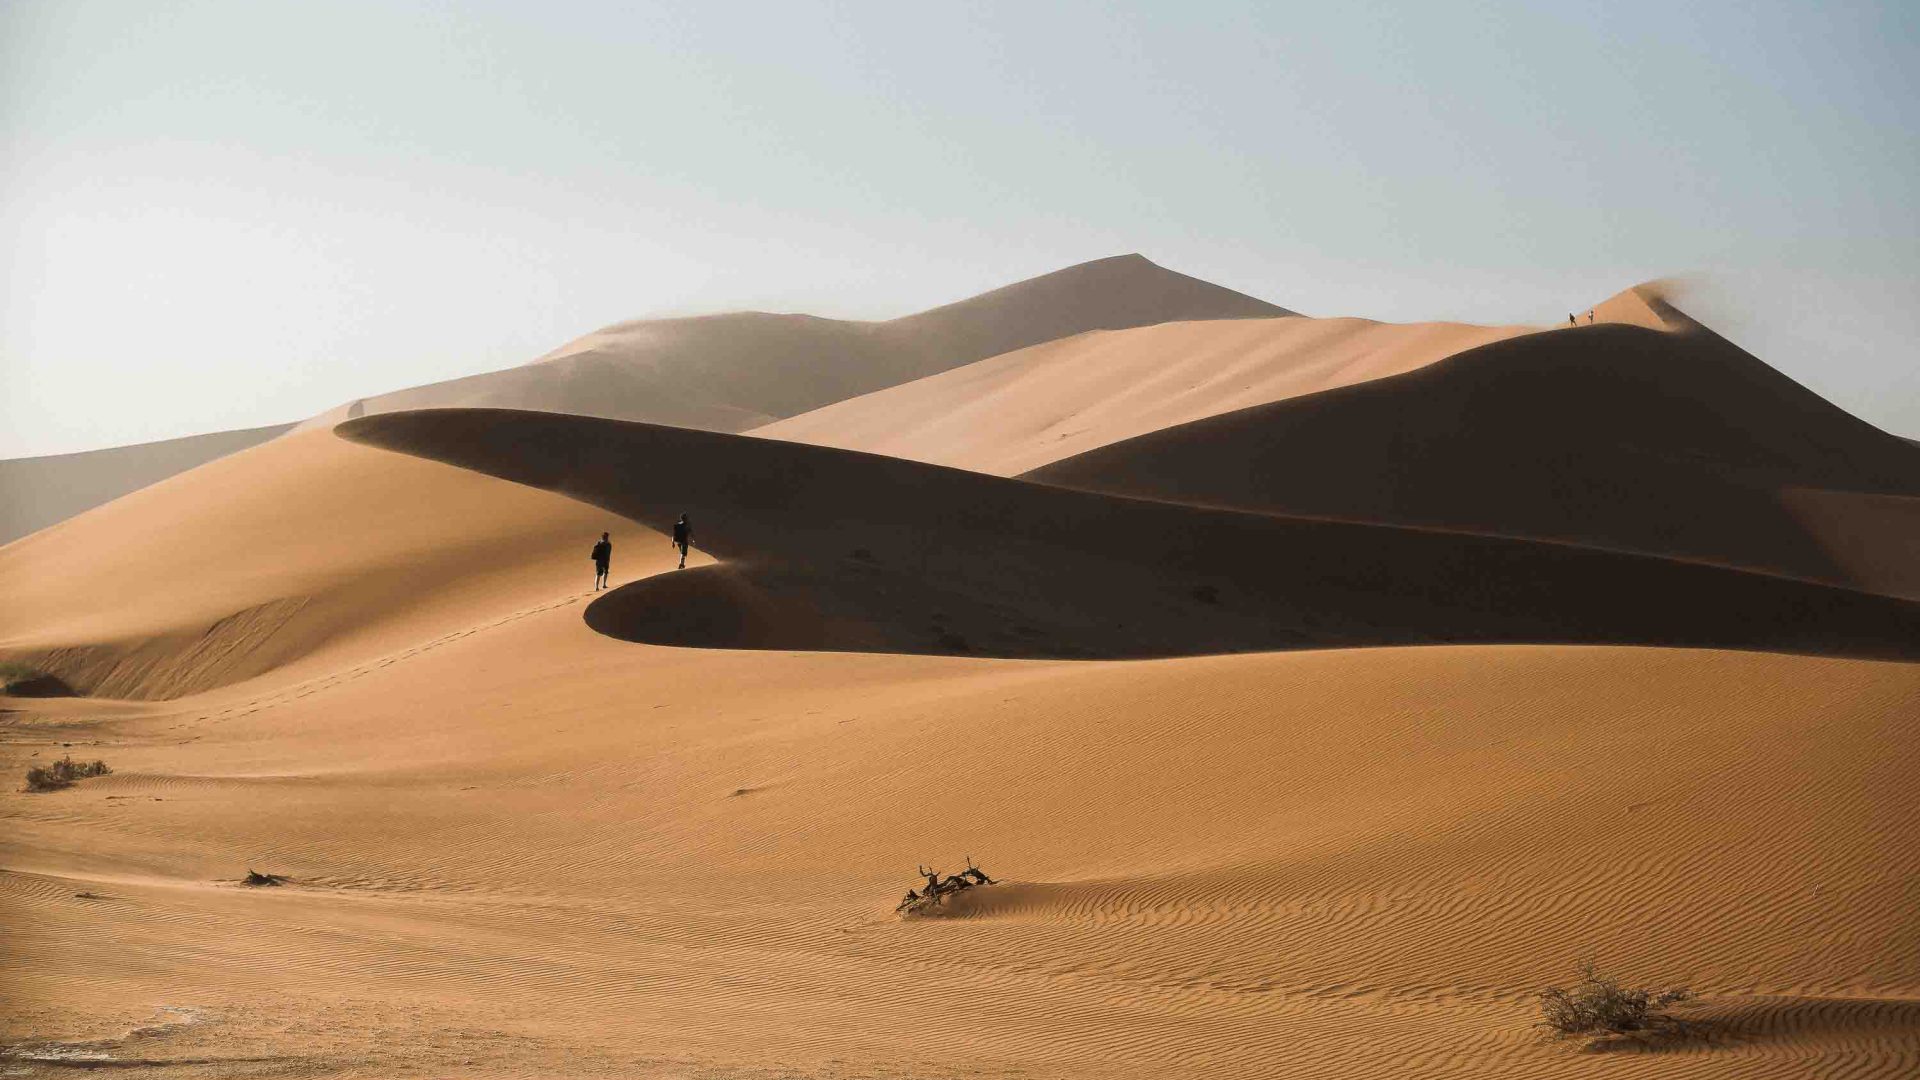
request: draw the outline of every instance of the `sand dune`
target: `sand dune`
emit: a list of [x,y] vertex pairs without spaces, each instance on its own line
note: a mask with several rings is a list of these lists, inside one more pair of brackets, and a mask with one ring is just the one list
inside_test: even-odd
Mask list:
[[[910,316],[883,322],[834,320],[806,315],[747,312],[691,318],[630,321],[590,333],[524,366],[358,399],[299,425],[311,431],[365,414],[433,407],[504,407],[643,420],[714,431],[739,431],[990,356],[1093,330],[1140,326],[1173,320],[1265,318],[1290,314],[1286,309],[1159,267],[1137,254],[1080,264]],[[290,426],[276,426],[72,455],[0,461],[0,543],[5,543],[119,496],[282,433]]]
[[[1648,295],[1632,292],[1604,306],[1623,321],[1495,342],[1412,372],[1194,422],[1090,451],[1028,473],[1035,480],[1072,487],[1253,511],[1389,522],[1558,540],[1719,563],[1909,597],[1920,596],[1920,577],[1910,556],[1916,537],[1898,501],[1920,496],[1920,456],[1911,445],[1860,422]],[[1819,501],[1850,503],[1875,516],[1877,537],[1849,543],[1808,524],[1805,508]],[[1681,330],[1648,330],[1651,311]]]
[[[1915,512],[1910,445],[1882,439],[1639,292],[1600,309],[1608,324],[1502,340],[1437,360],[1457,332],[1283,319],[1087,335],[846,406],[847,437],[984,471],[769,439],[554,414],[456,409],[374,415],[225,456],[0,549],[0,658],[49,665],[96,697],[0,700],[0,766],[12,775],[62,754],[108,759],[115,772],[51,794],[0,791],[0,1072],[32,1076],[132,1068],[188,1077],[373,1075],[784,1078],[1911,1077],[1920,1066],[1920,798],[1914,794],[1920,605],[1890,596]],[[1541,1039],[1530,994],[1590,960],[1634,983],[1691,985],[1695,1038],[1586,1048]],[[925,920],[892,916],[917,863],[956,870],[969,855],[1002,881]],[[617,590],[588,593],[587,544],[613,531]],[[1040,474],[1105,493],[985,474],[1105,439]],[[685,509],[704,550],[677,572],[660,529]],[[1131,428],[1229,406],[1247,393],[1278,401],[1130,439]],[[1131,393],[1162,347],[1181,391]],[[939,423],[939,406],[976,400],[983,438]],[[1378,514],[1370,523],[1300,516],[1313,499]],[[1851,589],[1781,577],[1796,559]],[[1085,433],[1062,430],[1027,395],[1044,394]],[[288,876],[273,889],[238,885],[248,867]]]
[[1080,335],[1029,347],[834,404],[753,430],[759,436],[870,452],[1010,476],[1108,444],[1209,416],[1410,371],[1473,347],[1530,332],[1523,327],[1483,327],[1446,323],[1395,325],[1357,319],[1292,318],[1174,323]]
[[0,460],[0,545],[206,462],[264,442],[286,432],[292,425],[275,426],[223,432],[73,454]]
[[646,421],[707,430],[737,431],[1036,343],[1083,332],[1186,319],[1224,319],[1286,315],[1285,309],[1157,266],[1137,254],[1083,263],[932,310],[880,323],[754,312],[621,323],[587,335],[525,366],[367,398],[311,421],[317,427],[360,415],[432,407],[495,407],[540,410]]
[[467,629],[469,606],[479,603],[503,614],[565,599],[591,586],[587,549],[597,534],[619,523],[611,515],[572,501],[445,466],[355,446],[324,431],[287,436],[182,474],[0,549],[0,655],[56,673],[81,692],[121,698],[176,697],[294,665],[290,677],[365,659],[445,632]]
[[1490,537],[1212,511],[1109,498],[849,451],[614,421],[490,410],[434,410],[365,418],[342,426],[342,435],[566,494],[660,530],[684,509],[723,568],[641,581],[598,603],[587,619],[614,636],[669,644],[955,652],[1007,656],[1141,656],[1345,644],[1490,641],[1603,641],[1754,646],[1920,656],[1920,605],[1660,559]]

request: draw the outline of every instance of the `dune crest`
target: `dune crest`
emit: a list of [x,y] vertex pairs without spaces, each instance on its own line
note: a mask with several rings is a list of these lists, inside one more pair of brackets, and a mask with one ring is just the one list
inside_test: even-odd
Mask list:
[[[1021,657],[1137,657],[1340,645],[1490,641],[1602,641],[1848,651],[1856,655],[1920,656],[1920,605],[1716,568],[1527,540],[1230,512],[1116,498],[836,449],[600,419],[493,410],[431,410],[369,417],[340,426],[342,436],[565,494],[662,530],[683,510],[692,514],[702,549],[724,561],[725,573],[642,580],[596,602],[599,629],[618,637],[658,643],[947,653]],[[805,614],[804,629],[747,618],[754,609]],[[634,461],[672,461],[672,469],[634,471]],[[729,640],[712,627],[752,628],[752,633]]]
[[1898,554],[1905,543],[1883,544],[1885,555],[1838,557],[1799,520],[1807,500],[1792,491],[1909,498],[1920,495],[1920,451],[1848,415],[1704,327],[1683,322],[1656,298],[1631,290],[1618,301],[1627,323],[1647,312],[1662,319],[1662,330],[1620,323],[1573,328],[1485,344],[1415,371],[1169,428],[1041,467],[1025,475],[1046,483],[1191,504],[1539,538],[1727,565],[1912,598],[1920,596],[1920,572]]
[[1475,346],[1532,332],[1524,327],[1483,327],[1445,323],[1394,325],[1359,319],[1290,318],[1167,323],[1131,329],[1083,334],[996,356],[753,429],[755,436],[866,451],[1002,475],[1015,475],[1107,444],[1221,413],[1410,371]]
[[586,335],[524,366],[367,398],[307,422],[319,427],[360,415],[434,407],[499,407],[649,421],[704,430],[739,431],[996,354],[1082,332],[1178,320],[1270,317],[1289,314],[1284,308],[1159,267],[1135,253],[1079,264],[947,305],[888,321],[868,322],[757,312],[623,322]]
[[[354,445],[323,431],[279,438],[164,481],[0,549],[0,656],[54,672],[83,693],[114,698],[174,698],[274,672],[281,681],[333,670],[467,626],[459,612],[479,602],[504,613],[578,596],[590,583],[587,546],[619,519],[577,502],[430,462]],[[622,571],[645,565],[639,552],[623,552]]]

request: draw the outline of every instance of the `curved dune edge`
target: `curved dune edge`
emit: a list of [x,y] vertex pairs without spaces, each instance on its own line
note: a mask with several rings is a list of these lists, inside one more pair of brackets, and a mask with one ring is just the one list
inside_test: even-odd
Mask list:
[[1187,319],[1269,318],[1291,314],[1288,309],[1163,268],[1136,254],[1094,260],[1005,286],[961,301],[888,321],[860,322],[807,315],[752,312],[624,322],[587,334],[526,365],[365,398],[307,421],[306,426],[325,426],[367,414],[444,407],[499,407],[640,420],[708,430],[738,431],[1004,352],[1084,332]]
[[1223,413],[1410,371],[1479,345],[1535,332],[1526,326],[1489,327],[1450,323],[1384,324],[1362,319],[1298,317],[1174,322],[1140,328],[1088,333],[1023,349],[833,404],[751,430],[754,436],[869,452],[1008,476],[1149,432]]
[[[621,519],[577,502],[440,464],[359,446],[323,431],[288,435],[199,467],[0,548],[0,656],[58,675],[82,694],[111,698],[172,700],[255,679],[292,682],[371,663],[510,614],[585,597],[591,582],[585,550],[599,532],[622,524]],[[652,544],[624,550],[623,570],[645,569]],[[658,537],[654,562],[665,562],[665,542]]]
[[633,640],[688,644],[684,628],[702,625],[703,644],[745,647],[786,616],[728,637],[743,595],[762,610],[790,612],[810,629],[774,646],[1046,658],[1140,657],[1342,645],[1487,641],[1567,641],[1716,645],[1910,658],[1920,647],[1920,606],[1843,590],[1645,557],[1499,538],[1206,510],[1107,497],[840,450],[606,420],[493,410],[433,410],[364,418],[340,426],[342,436],[568,495],[656,528],[689,511],[701,547],[727,564],[723,571],[639,583],[596,603],[597,629]]
[[[1920,536],[1897,500],[1920,497],[1920,451],[1846,414],[1653,297],[1629,293],[1612,322],[1482,345],[1412,372],[1205,419],[1105,446],[1024,474],[1025,478],[1072,488],[1253,512],[1379,522],[1551,540],[1744,569],[1920,600],[1920,572],[1910,554]],[[1820,507],[1831,507],[1874,536],[1853,538],[1823,524]]]
[[[1490,343],[1569,327],[1485,326],[1446,322],[1390,324],[1364,318],[1294,316],[1169,322],[1117,330],[1093,331],[1038,344],[834,403],[750,430],[755,436],[870,452],[1006,476],[1020,475],[1110,444],[1219,415],[1405,374]],[[1652,282],[1624,290],[1593,308],[1594,323],[1687,335],[1709,331],[1667,301],[1665,282]]]

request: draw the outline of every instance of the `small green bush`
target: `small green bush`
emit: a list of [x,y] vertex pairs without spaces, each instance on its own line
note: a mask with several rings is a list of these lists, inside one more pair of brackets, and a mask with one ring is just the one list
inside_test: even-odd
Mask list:
[[112,771],[104,761],[96,760],[90,763],[75,762],[70,755],[48,765],[30,767],[26,774],[27,789],[31,791],[51,791],[66,788],[79,780],[108,774]]
[[1678,1022],[1662,1011],[1668,1006],[1689,1000],[1693,995],[1686,987],[1674,987],[1658,990],[1625,988],[1616,979],[1598,974],[1590,963],[1583,968],[1581,981],[1570,988],[1551,988],[1541,991],[1538,996],[1542,1012],[1541,1026],[1555,1037],[1623,1035],[1675,1027]]

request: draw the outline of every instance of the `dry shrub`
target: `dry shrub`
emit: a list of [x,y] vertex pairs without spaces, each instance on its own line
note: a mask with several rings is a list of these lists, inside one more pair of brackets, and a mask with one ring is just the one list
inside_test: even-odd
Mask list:
[[1663,1011],[1666,1007],[1691,999],[1691,991],[1683,987],[1660,989],[1626,989],[1615,978],[1600,975],[1590,963],[1584,967],[1580,982],[1570,988],[1549,988],[1538,993],[1542,1014],[1541,1026],[1556,1037],[1630,1035],[1644,1032],[1673,1030],[1680,1023]]
[[68,787],[78,780],[109,774],[111,770],[104,761],[96,760],[90,763],[74,762],[69,755],[48,765],[30,767],[26,774],[27,789],[31,791],[52,791]]

